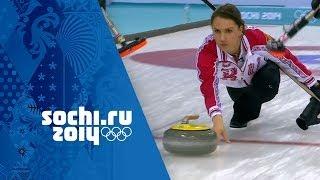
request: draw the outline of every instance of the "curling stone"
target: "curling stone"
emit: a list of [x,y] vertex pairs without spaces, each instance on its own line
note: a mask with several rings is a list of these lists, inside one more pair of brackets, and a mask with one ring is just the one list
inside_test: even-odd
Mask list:
[[164,132],[163,141],[163,145],[165,150],[169,152],[178,154],[187,155],[195,155],[208,154],[216,150],[217,144],[217,137],[215,133],[208,126],[199,124],[190,124],[188,120],[194,120],[199,118],[199,115],[188,115],[183,118],[181,123],[173,125],[172,127]]

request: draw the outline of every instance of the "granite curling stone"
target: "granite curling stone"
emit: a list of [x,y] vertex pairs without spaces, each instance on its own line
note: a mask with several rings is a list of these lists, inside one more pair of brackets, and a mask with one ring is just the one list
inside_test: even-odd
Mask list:
[[164,132],[163,141],[163,145],[165,150],[172,153],[186,155],[198,155],[207,154],[211,153],[215,151],[217,146],[217,137],[215,133],[208,126],[199,124],[190,124],[188,120],[194,120],[200,117],[197,115],[189,115],[184,117],[181,123],[174,125],[170,128]]

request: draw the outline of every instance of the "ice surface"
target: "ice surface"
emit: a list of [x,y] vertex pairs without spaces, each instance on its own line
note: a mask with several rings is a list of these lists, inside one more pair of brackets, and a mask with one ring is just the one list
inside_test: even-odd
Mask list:
[[[125,65],[137,95],[156,141],[164,162],[172,179],[234,179],[320,179],[320,125],[311,127],[307,132],[298,128],[295,121],[308,102],[309,96],[287,77],[282,74],[279,93],[274,100],[263,105],[260,117],[244,129],[238,130],[229,129],[229,122],[233,112],[231,100],[227,94],[225,87],[220,86],[220,95],[223,105],[223,114],[225,125],[232,140],[231,144],[220,143],[217,150],[213,154],[195,157],[178,156],[168,153],[163,149],[161,140],[162,134],[172,124],[187,114],[200,114],[199,122],[212,125],[206,112],[202,96],[199,90],[199,83],[196,69],[168,67],[139,62],[134,58],[143,53],[150,53],[167,50],[197,48],[201,45],[205,37],[212,32],[210,27],[203,27],[147,39],[149,44],[134,55],[124,59]],[[320,27],[305,27],[295,38],[290,40],[287,45],[292,47],[301,46],[313,46],[315,50],[292,51],[297,55],[320,55]],[[260,26],[260,28],[274,37],[279,37],[282,33],[282,26]],[[173,59],[182,57],[191,62],[195,56],[185,57],[182,50],[168,57]],[[316,60],[306,64],[317,74],[320,65]],[[167,57],[160,55],[150,57],[152,61],[168,61]]]

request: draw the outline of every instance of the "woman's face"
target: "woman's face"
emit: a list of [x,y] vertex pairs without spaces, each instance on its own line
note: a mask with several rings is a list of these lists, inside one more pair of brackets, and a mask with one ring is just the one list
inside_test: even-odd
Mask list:
[[241,40],[243,33],[242,34],[243,26],[238,26],[233,20],[216,16],[218,17],[215,17],[212,24],[212,28],[214,33],[214,37],[216,42],[220,49],[232,55],[238,55],[240,51],[240,46]]

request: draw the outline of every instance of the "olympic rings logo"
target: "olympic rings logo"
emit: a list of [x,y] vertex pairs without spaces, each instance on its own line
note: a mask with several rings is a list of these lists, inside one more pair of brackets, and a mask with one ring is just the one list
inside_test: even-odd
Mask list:
[[109,141],[115,141],[117,139],[119,141],[125,141],[130,135],[131,137],[132,131],[130,127],[125,127],[121,129],[120,127],[114,127],[111,129],[108,127],[103,127],[100,131],[101,135],[107,139]]

